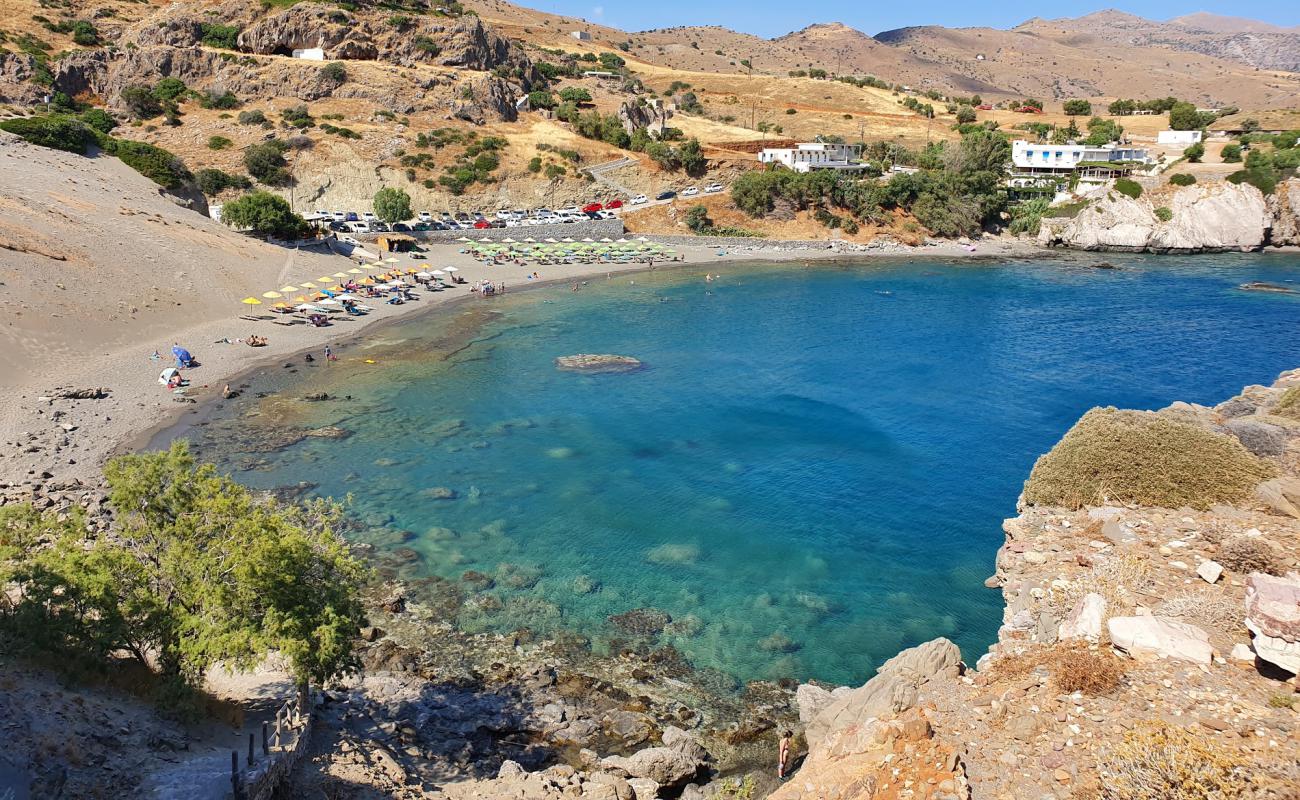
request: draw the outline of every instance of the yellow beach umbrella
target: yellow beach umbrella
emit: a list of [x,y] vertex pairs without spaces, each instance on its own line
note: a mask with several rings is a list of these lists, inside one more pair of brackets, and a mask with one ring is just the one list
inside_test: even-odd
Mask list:
[[278,290],[283,293],[287,294],[295,292],[300,290],[298,288],[291,285],[286,285]]
[[332,276],[326,276],[320,277],[316,280],[326,285],[328,285],[333,280]]
[[291,306],[287,303],[283,302],[278,302],[273,305],[274,308],[288,308]]
[[345,291],[341,285],[334,285],[336,286],[330,287],[330,291],[339,292]]
[[304,288],[311,289],[316,288],[315,284],[311,282],[304,282],[300,285]]
[[345,278],[347,277],[347,273],[341,272],[337,272],[332,276],[335,278]]
[[361,270],[356,268],[353,268],[346,271],[350,274],[363,274]]
[[393,257],[389,257],[391,258],[385,259],[386,263],[388,263],[393,264],[398,263],[398,259]]
[[241,303],[249,305],[258,305],[262,304],[260,300],[254,297],[248,297],[241,300]]
[[300,295],[293,300],[297,303],[306,303],[310,301],[306,295]]
[[262,294],[262,298],[272,299],[276,299],[282,297],[280,293],[273,291],[269,291]]

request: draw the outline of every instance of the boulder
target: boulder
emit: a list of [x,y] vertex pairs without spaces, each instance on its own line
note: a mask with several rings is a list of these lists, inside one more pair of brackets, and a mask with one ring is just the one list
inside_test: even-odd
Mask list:
[[1285,452],[1289,436],[1285,429],[1277,425],[1245,418],[1234,418],[1224,424],[1224,428],[1238,439],[1249,451],[1258,456],[1280,456]]
[[1103,523],[1101,531],[1102,536],[1114,544],[1122,546],[1134,544],[1138,542],[1139,538],[1132,530],[1115,519],[1111,519]]
[[635,800],[635,792],[624,777],[607,772],[594,772],[589,775],[583,786],[583,797],[593,800]]
[[1293,572],[1284,577],[1279,577],[1256,572],[1249,575],[1246,580],[1245,606],[1247,619],[1254,623],[1264,634],[1294,642],[1300,641],[1300,573]]
[[625,773],[633,778],[649,779],[658,785],[671,786],[681,784],[694,777],[702,765],[702,761],[694,758],[677,749],[666,747],[650,747],[638,751],[629,757],[613,756],[601,760],[602,767]]
[[1242,643],[1236,643],[1233,647],[1229,655],[1233,660],[1252,663],[1255,661],[1255,653],[1249,645]]
[[1064,640],[1080,638],[1096,643],[1100,638],[1107,611],[1107,602],[1101,594],[1089,593],[1078,601],[1059,627],[1059,639]]
[[810,750],[816,748],[833,732],[856,726],[862,726],[870,720],[893,716],[914,706],[917,701],[919,687],[939,675],[949,672],[955,673],[960,661],[960,651],[950,640],[939,638],[901,652],[880,667],[877,675],[860,687],[845,693],[821,709],[806,725],[805,734]]
[[635,796],[635,800],[654,800],[658,795],[661,786],[653,780],[645,778],[632,778],[628,782],[633,791]]
[[1263,482],[1256,489],[1256,498],[1276,513],[1300,519],[1300,479],[1292,477],[1280,477]]
[[675,750],[699,762],[703,762],[709,758],[709,753],[698,741],[695,737],[680,728],[671,725],[666,727],[661,735],[661,739],[665,746]]
[[1208,665],[1212,662],[1214,651],[1208,640],[1208,634],[1198,627],[1163,617],[1150,616],[1114,617],[1106,623],[1113,646],[1136,659],[1149,658],[1170,658]]
[[1223,574],[1223,567],[1218,562],[1211,560],[1207,560],[1198,565],[1196,571],[1199,577],[1211,584],[1216,583]]

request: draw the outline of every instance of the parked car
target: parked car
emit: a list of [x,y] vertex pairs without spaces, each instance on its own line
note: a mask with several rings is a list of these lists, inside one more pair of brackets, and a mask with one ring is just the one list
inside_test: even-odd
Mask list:
[[630,199],[629,203],[632,205],[637,205],[644,204],[648,201],[647,196],[643,194],[640,194]]
[[697,187],[692,186],[685,189],[681,192],[682,196],[686,197],[698,195],[699,191]]
[[417,222],[410,228],[414,231],[429,231],[434,229],[431,222]]
[[345,215],[345,221],[350,222],[355,222],[359,220],[359,217],[356,212],[348,211]]
[[365,220],[369,221],[377,218],[373,212],[363,212],[362,216]]
[[369,223],[370,229],[373,232],[386,232],[390,230],[389,226],[385,223],[378,220],[374,220]]
[[615,199],[610,201],[605,204],[605,209],[609,210],[622,208],[624,204],[622,200],[618,199]]
[[597,201],[583,206],[581,210],[585,213],[592,213],[601,211],[603,209],[603,205]]
[[413,229],[411,227],[404,223],[399,222],[392,225],[392,230],[395,232],[409,232]]
[[656,196],[656,200],[662,201],[666,200],[670,200],[676,197],[676,192],[671,190],[663,192]]
[[434,219],[431,213],[426,211],[423,211],[418,213],[418,220],[425,223],[430,222]]
[[346,215],[341,211],[332,211],[332,216],[335,221],[340,222],[346,221]]
[[472,227],[476,229],[486,229],[491,227],[491,225],[486,219],[480,219],[474,222]]
[[720,184],[716,183],[712,183],[705,187],[704,190],[705,193],[714,193],[721,192],[724,187]]

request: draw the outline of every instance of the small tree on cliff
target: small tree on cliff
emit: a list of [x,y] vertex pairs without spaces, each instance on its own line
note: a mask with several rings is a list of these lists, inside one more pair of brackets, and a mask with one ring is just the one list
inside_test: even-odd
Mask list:
[[[364,570],[334,533],[342,515],[338,506],[323,500],[292,508],[261,500],[208,465],[197,465],[182,441],[166,452],[131,455],[112,460],[105,467],[111,505],[117,515],[117,536],[88,540],[80,518],[62,522],[27,507],[0,511],[0,579],[17,587],[19,597],[0,617],[0,629],[17,643],[55,655],[104,664],[113,652],[126,651],[148,666],[157,666],[173,689],[199,686],[208,667],[219,661],[232,666],[250,666],[272,649],[286,656],[304,698],[310,681],[323,681],[352,665],[352,642],[364,616],[359,597]],[[31,546],[38,541],[53,542],[49,547]]]
[[390,224],[408,219],[413,216],[410,204],[410,196],[403,190],[386,186],[377,191],[373,198],[373,204],[374,212],[379,219]]
[[292,239],[304,234],[308,227],[304,219],[293,211],[284,198],[266,191],[254,191],[222,206],[222,222],[237,228],[246,229],[258,234]]

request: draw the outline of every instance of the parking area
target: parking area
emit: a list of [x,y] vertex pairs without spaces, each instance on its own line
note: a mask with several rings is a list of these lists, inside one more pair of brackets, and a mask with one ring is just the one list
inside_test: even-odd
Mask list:
[[422,211],[411,219],[391,224],[380,220],[371,212],[317,210],[306,217],[307,221],[340,233],[368,234],[390,232],[478,231],[507,228],[533,228],[616,219],[626,209],[705,194],[713,194],[723,191],[723,185],[714,183],[702,187],[690,186],[679,191],[666,191],[653,198],[638,194],[625,201],[617,199],[558,209],[535,208],[531,209],[501,209],[494,212],[472,211],[468,212]]

